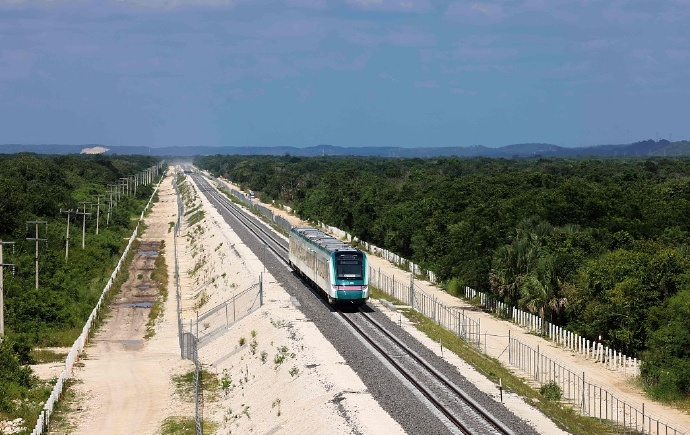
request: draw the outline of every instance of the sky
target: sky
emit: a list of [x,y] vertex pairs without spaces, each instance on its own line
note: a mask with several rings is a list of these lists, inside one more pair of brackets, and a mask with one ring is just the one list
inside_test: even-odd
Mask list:
[[0,0],[0,144],[101,144],[107,146],[313,146],[323,144],[347,147],[401,147],[496,146],[538,142],[569,146],[629,143],[648,139],[689,140],[690,131],[690,0],[99,0]]

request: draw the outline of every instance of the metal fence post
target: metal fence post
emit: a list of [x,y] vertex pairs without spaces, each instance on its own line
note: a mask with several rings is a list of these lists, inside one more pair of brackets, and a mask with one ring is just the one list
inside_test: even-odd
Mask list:
[[260,306],[263,306],[263,274],[260,274],[259,281],[259,290]]

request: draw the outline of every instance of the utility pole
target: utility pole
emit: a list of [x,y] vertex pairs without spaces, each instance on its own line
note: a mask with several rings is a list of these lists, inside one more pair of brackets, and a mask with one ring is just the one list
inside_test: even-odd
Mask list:
[[47,241],[47,238],[39,238],[39,225],[45,225],[45,231],[47,236],[47,221],[27,221],[27,232],[29,225],[35,225],[35,237],[31,238],[27,237],[26,240],[35,240],[35,288],[38,289],[39,287],[39,277],[38,279],[39,271],[38,265],[39,259],[39,241]]
[[73,209],[68,210],[64,210],[60,209],[61,214],[62,213],[66,213],[67,215],[67,221],[66,236],[65,257],[66,261],[68,259],[69,239],[70,239],[69,235],[70,223],[70,215],[74,213],[75,213]]
[[103,194],[98,194],[96,195],[92,195],[92,196],[97,198],[97,220],[96,233],[98,236],[99,232],[99,226],[100,206],[100,199],[101,197],[105,198],[105,195]]
[[110,203],[109,212],[112,207],[117,205],[117,184],[108,184],[107,186],[109,190],[110,196]]
[[108,190],[109,197],[108,208],[106,224],[108,227],[111,214],[113,203],[113,185],[108,184],[109,192]]
[[79,212],[77,208],[77,210],[76,214],[79,215],[83,215],[83,224],[82,245],[82,249],[86,248],[85,247],[85,220],[87,215],[91,215],[91,213],[86,213],[86,208],[87,204],[90,205],[93,203],[83,202],[79,202],[79,206],[83,204],[84,210],[83,212]]
[[[129,182],[128,184],[129,179],[127,178],[121,178],[119,179],[123,190],[123,194],[127,195],[129,190]],[[127,187],[127,193],[125,193],[125,187]]]
[[0,240],[0,343],[4,334],[4,293],[3,274],[3,270],[4,266],[14,266],[14,264],[8,263],[3,263],[3,245],[8,244],[14,245],[15,242],[4,242]]

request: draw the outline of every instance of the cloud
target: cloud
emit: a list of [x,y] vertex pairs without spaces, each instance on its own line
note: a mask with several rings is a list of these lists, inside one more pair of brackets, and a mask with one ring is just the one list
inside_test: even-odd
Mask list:
[[669,59],[675,61],[686,63],[690,60],[690,49],[668,49],[663,51]]
[[438,85],[435,80],[426,80],[422,81],[416,81],[414,85],[416,86],[414,87],[420,88],[433,89],[438,88]]
[[282,0],[284,4],[285,4],[291,7],[300,8],[312,9],[317,10],[322,10],[327,9],[328,6],[326,0]]
[[406,13],[423,13],[431,10],[431,4],[429,0],[346,0],[346,3],[358,9],[375,11],[401,12]]
[[362,70],[368,63],[371,57],[370,53],[347,54],[339,53],[329,53],[325,55],[311,55],[298,58],[292,63],[300,69],[317,70],[325,69],[340,70]]
[[435,45],[436,39],[434,34],[425,30],[409,26],[388,26],[385,28],[379,27],[372,23],[368,22],[350,22],[346,23],[339,21],[333,23],[338,25],[338,35],[344,40],[353,45],[365,47],[376,47],[382,45],[388,45],[400,47],[427,47]]
[[450,5],[445,12],[444,17],[449,20],[476,25],[485,25],[497,23],[505,20],[507,16],[502,5],[497,3],[479,2],[472,2],[460,1]]
[[450,92],[454,94],[460,95],[471,96],[477,96],[478,92],[475,90],[471,90],[455,87],[451,88],[450,87]]
[[386,81],[397,82],[399,81],[395,78],[395,77],[390,74],[386,72],[380,72],[378,75],[379,78]]
[[10,49],[0,49],[0,81],[17,80],[23,80],[29,78],[32,72],[35,60],[35,56],[30,52],[24,50]]

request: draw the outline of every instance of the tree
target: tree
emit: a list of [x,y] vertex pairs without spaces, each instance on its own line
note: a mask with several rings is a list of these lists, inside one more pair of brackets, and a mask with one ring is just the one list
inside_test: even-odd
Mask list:
[[524,280],[521,290],[520,305],[526,308],[531,312],[539,315],[542,320],[542,326],[547,313],[559,313],[566,306],[567,299],[561,296],[559,291],[561,283],[558,277],[554,259],[552,255],[547,254],[539,257],[534,268],[527,276]]
[[648,349],[644,354],[641,374],[651,394],[655,397],[668,400],[686,397],[690,394],[690,289],[685,289],[669,299],[663,306],[651,308],[647,327],[649,335]]

